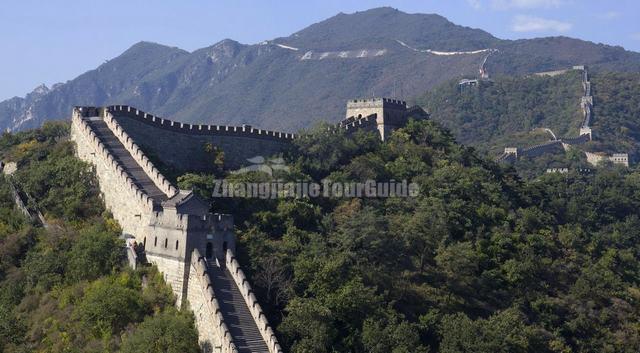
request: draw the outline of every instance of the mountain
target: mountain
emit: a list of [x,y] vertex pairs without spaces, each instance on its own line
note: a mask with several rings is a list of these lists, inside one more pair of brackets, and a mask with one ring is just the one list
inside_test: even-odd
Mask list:
[[567,137],[578,136],[583,117],[580,104],[582,93],[582,72],[576,70],[552,77],[541,77],[537,76],[519,77],[503,76],[490,81],[482,82],[476,87],[461,88],[456,81],[450,81],[435,88],[418,99],[418,103],[431,113],[431,118],[439,122],[453,132],[459,142],[476,148],[495,156],[499,155],[507,146],[530,146],[550,140],[553,136],[543,128],[548,128],[559,137]]
[[293,131],[311,126],[319,120],[336,121],[343,117],[345,101],[351,98],[371,95],[415,97],[448,80],[477,76],[481,63],[488,57],[486,68],[491,75],[515,75],[561,68],[577,64],[586,64],[597,70],[629,71],[640,70],[640,54],[615,47],[563,37],[557,37],[510,41],[499,39],[484,31],[456,25],[441,16],[433,14],[409,14],[390,8],[379,8],[351,14],[339,14],[286,37],[251,45],[242,44],[229,39],[192,52],[148,42],[138,43],[119,56],[72,80],[48,89],[40,87],[23,98],[13,98],[0,103],[0,128],[15,130],[38,126],[45,120],[66,118],[74,105],[128,104],[159,115],[186,122],[233,124],[245,123],[266,128]]
[[[451,130],[459,142],[487,153],[492,156],[497,156],[507,147],[528,147],[550,141],[553,137],[549,130],[560,138],[578,136],[583,117],[580,101],[583,91],[581,71],[571,70],[563,74],[552,76],[500,77],[490,81],[481,81],[478,86],[461,89],[457,81],[450,81],[435,88],[417,99],[418,104],[431,113],[431,118]],[[628,153],[631,162],[640,161],[640,115],[638,111],[640,104],[640,73],[600,72],[589,75],[594,105],[590,122],[593,140],[581,145],[573,145],[575,149],[591,152],[600,152],[610,155],[614,153]],[[518,170],[530,169],[536,176],[547,167],[568,166],[571,162],[561,154],[553,156],[546,156],[534,164],[528,159],[524,165],[518,166]]]

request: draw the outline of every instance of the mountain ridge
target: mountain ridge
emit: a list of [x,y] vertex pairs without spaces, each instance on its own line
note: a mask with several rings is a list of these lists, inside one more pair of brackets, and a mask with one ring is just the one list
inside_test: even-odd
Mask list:
[[486,62],[491,75],[517,75],[566,67],[577,64],[587,64],[606,71],[640,71],[640,54],[615,47],[564,37],[511,40],[499,39],[484,31],[454,24],[442,16],[433,14],[409,14],[390,8],[378,8],[349,14],[339,14],[309,26],[286,37],[281,37],[255,44],[243,44],[231,39],[224,39],[210,46],[191,51],[147,41],[137,42],[120,55],[62,84],[57,84],[46,93],[14,98],[0,102],[0,128],[14,130],[36,127],[46,120],[66,118],[74,105],[95,105],[126,104],[176,120],[187,122],[231,124],[250,124],[264,128],[291,131],[309,127],[321,120],[334,122],[343,117],[345,101],[351,98],[375,95],[417,97],[434,87],[452,79],[477,76],[479,66],[487,54],[440,55],[436,52],[473,51],[491,48],[499,51]]

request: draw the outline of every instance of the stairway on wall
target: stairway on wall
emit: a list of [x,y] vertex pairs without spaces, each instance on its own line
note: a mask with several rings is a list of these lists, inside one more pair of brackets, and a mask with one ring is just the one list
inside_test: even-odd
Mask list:
[[262,336],[237,285],[233,279],[228,269],[219,267],[214,263],[208,262],[208,271],[213,284],[213,288],[226,324],[228,328],[239,353],[269,353],[269,349]]
[[98,117],[94,117],[86,119],[90,127],[118,162],[119,162],[133,182],[153,200],[154,204],[159,206],[161,202],[168,199],[167,195],[159,189],[116,136],[109,128],[104,120]]

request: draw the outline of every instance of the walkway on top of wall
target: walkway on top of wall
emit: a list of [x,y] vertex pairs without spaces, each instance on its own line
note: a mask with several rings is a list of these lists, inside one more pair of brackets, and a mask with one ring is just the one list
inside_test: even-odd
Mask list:
[[228,269],[223,269],[219,267],[214,263],[208,263],[208,271],[212,281],[215,285],[213,287],[216,297],[218,300],[224,320],[228,327],[239,353],[269,353],[269,349],[262,336],[237,285],[234,281]]
[[84,118],[88,124],[101,141],[120,164],[135,184],[153,200],[154,204],[159,205],[164,201],[168,199],[168,196],[160,190],[119,140],[107,125],[103,119],[98,117]]

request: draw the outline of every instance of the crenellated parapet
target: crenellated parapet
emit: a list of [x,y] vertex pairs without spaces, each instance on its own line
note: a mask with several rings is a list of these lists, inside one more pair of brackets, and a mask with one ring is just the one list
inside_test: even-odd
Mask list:
[[372,114],[365,117],[352,117],[345,119],[336,125],[337,129],[341,129],[349,133],[353,132],[357,130],[373,131],[377,131],[377,114]]
[[568,145],[578,145],[583,144],[591,140],[591,136],[589,131],[588,133],[585,131],[581,131],[581,133],[578,137],[570,138],[564,138],[560,139],[561,142]]
[[393,131],[406,125],[410,118],[419,119],[428,119],[428,114],[419,106],[408,107],[405,101],[387,98],[361,98],[347,101],[346,117],[336,126],[339,128],[344,128],[349,132],[356,129],[365,129],[370,130],[377,129],[383,141],[389,138]]
[[250,284],[236,259],[233,250],[227,250],[225,258],[226,260],[226,265],[240,291],[251,314],[254,320],[257,324],[259,330],[269,349],[269,353],[283,353],[282,349],[278,342],[274,332],[270,326],[264,313],[254,294]]
[[146,174],[153,180],[154,184],[170,197],[176,194],[178,190],[171,182],[164,177],[161,173],[147,157],[140,148],[121,126],[120,126],[111,113],[107,111],[104,118],[107,125],[133,157],[137,163],[141,166]]
[[523,149],[519,151],[519,157],[536,157],[545,153],[553,152],[554,151],[558,151],[562,149],[562,142],[559,140],[555,140],[546,143],[540,144]]
[[91,108],[81,107],[77,107],[73,109],[72,118],[72,137],[77,143],[80,138],[84,143],[83,146],[88,147],[88,151],[84,153],[90,155],[95,162],[103,165],[115,175],[120,190],[124,189],[126,193],[132,196],[129,200],[134,202],[140,206],[140,208],[148,212],[153,211],[153,201],[134,181],[129,175],[122,164],[111,152],[90,126],[87,119],[91,119],[91,117],[82,117],[89,112]]
[[208,273],[209,266],[205,257],[201,255],[198,249],[194,249],[191,257],[192,279],[189,284],[190,286],[190,296],[195,305],[193,305],[196,318],[196,325],[198,328],[200,345],[204,348],[209,348],[212,353],[215,347],[220,347],[222,353],[239,353],[230,331],[224,319],[219,302],[216,298],[213,288],[214,284],[211,279]]
[[[249,125],[237,126],[195,124],[182,123],[158,117],[126,105],[116,105],[102,108],[109,124],[121,128],[116,132],[125,131],[128,137],[135,143],[136,147],[132,147],[130,142],[123,140],[131,148],[138,147],[145,152],[140,154],[133,149],[134,155],[140,157],[147,153],[160,161],[167,167],[174,169],[177,173],[194,172],[201,172],[212,173],[218,171],[221,166],[231,170],[238,169],[249,164],[248,160],[257,156],[270,157],[282,154],[291,147],[291,143],[297,136],[293,134],[253,128]],[[151,168],[143,160],[141,166]],[[156,182],[162,183],[152,171]]]
[[107,111],[116,116],[125,116],[155,127],[166,130],[185,134],[198,135],[213,135],[243,137],[272,140],[289,141],[296,138],[296,134],[254,128],[248,125],[237,126],[219,125],[195,124],[183,123],[155,116],[132,107],[125,105],[115,105],[106,107]]

